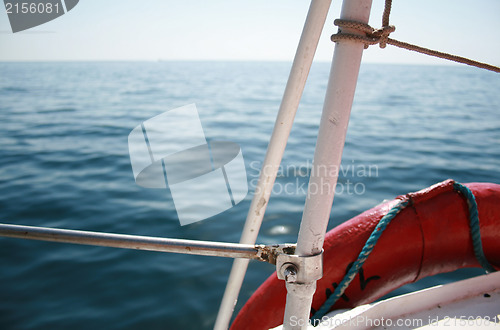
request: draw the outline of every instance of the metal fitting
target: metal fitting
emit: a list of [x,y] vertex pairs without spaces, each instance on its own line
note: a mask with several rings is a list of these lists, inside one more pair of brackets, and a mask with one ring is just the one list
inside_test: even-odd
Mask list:
[[286,263],[281,266],[281,269],[284,276],[284,280],[289,283],[295,283],[297,280],[297,269],[295,265],[290,263]]
[[306,283],[318,280],[323,276],[323,259],[322,261],[323,251],[322,253],[312,256],[304,256],[281,254],[278,255],[276,265],[278,279],[284,280],[289,283]]

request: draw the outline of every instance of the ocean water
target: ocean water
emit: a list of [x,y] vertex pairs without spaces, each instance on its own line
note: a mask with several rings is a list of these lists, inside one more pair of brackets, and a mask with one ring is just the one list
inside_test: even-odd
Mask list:
[[[250,190],[254,187],[272,129],[291,63],[231,62],[104,62],[100,63],[0,63],[0,222],[6,223],[165,237],[232,242],[238,242],[252,195],[251,191],[244,201],[222,214],[197,223],[181,227],[170,195],[164,190],[146,189],[135,185],[128,153],[127,138],[130,131],[144,120],[176,107],[196,102],[207,137],[216,140],[228,140],[240,144],[245,160]],[[461,66],[412,66],[363,64],[343,157],[343,165],[331,217],[330,228],[387,199],[451,178],[461,182],[500,182],[500,80],[497,74]],[[0,329],[212,329],[232,261],[227,259],[0,238]],[[316,63],[312,70],[259,236],[258,243],[279,243],[296,241],[329,69],[329,63]],[[273,266],[252,261],[243,287],[237,311],[264,279],[274,271]],[[483,273],[479,270],[463,270],[450,274],[440,275],[400,289],[399,293]]]

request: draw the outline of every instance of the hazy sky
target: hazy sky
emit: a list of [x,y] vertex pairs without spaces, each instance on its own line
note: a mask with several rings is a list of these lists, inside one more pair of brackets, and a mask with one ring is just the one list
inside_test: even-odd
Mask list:
[[[79,4],[68,13],[46,24],[15,34],[11,32],[6,11],[0,9],[0,60],[214,60],[292,60],[309,5],[308,0],[121,0],[80,0]],[[391,21],[397,28],[393,38],[468,57],[500,66],[500,0],[394,0]],[[364,61],[371,62],[421,63],[444,63],[425,56],[395,49],[390,45],[384,51],[373,45],[364,55]],[[316,60],[330,61],[333,50],[333,43],[329,41],[329,36],[336,31],[332,21],[339,16],[341,2],[334,0],[330,12],[316,56]],[[374,26],[379,27],[383,0],[374,0],[370,22]]]

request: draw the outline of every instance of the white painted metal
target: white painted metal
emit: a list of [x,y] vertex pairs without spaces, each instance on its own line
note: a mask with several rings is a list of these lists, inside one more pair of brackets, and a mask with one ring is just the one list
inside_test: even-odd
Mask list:
[[[332,206],[350,114],[354,96],[364,45],[354,41],[343,41],[336,44],[318,136],[314,157],[313,166],[308,188],[308,193],[299,233],[296,254],[300,256],[306,256],[315,255],[321,252]],[[287,283],[287,304],[284,319],[284,330],[306,329],[309,316],[312,293],[308,300],[304,295],[315,281],[307,283]],[[340,18],[359,21],[364,23],[368,22],[371,6],[371,0],[344,0]],[[358,33],[355,31],[346,31],[345,32]]]
[[310,309],[313,296],[316,290],[316,280],[308,283],[286,283],[287,294],[286,301],[286,307],[284,317],[284,321],[283,330],[295,330],[306,329],[308,324]]
[[[295,116],[306,81],[329,9],[332,0],[312,0],[299,43],[286,87],[262,168],[240,241],[243,244],[255,244],[270,196],[292,126]],[[236,259],[233,264],[214,328],[216,330],[224,330],[228,328],[229,324],[248,265],[248,259]]]
[[[363,43],[352,41],[343,41],[336,44],[329,82],[323,110],[313,162],[313,169],[310,179],[303,217],[300,229],[296,254],[301,255],[313,255],[321,252],[333,201],[334,193],[337,181],[345,139],[359,71],[362,54],[364,47]],[[369,18],[371,6],[371,0],[350,0],[343,3],[341,18],[367,23]]]
[[[316,327],[309,325],[307,330],[358,329],[452,329],[458,328],[465,329],[500,329],[500,272],[490,274],[418,291],[369,304],[360,306],[348,311],[334,311],[326,315]],[[282,330],[281,325],[273,330]]]

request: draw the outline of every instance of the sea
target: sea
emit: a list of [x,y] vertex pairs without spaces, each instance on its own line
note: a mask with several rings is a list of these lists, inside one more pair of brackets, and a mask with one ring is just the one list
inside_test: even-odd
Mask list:
[[[0,222],[13,224],[185,239],[232,242],[239,240],[291,66],[288,62],[159,62],[0,62]],[[450,178],[460,182],[500,182],[500,80],[498,74],[464,66],[363,64],[360,72],[329,229],[382,202]],[[232,263],[232,259],[33,241],[0,237],[0,329],[212,329]],[[207,139],[230,141],[239,144],[245,163],[249,192],[243,201],[216,216],[185,226],[180,225],[172,196],[167,189],[150,189],[139,186],[134,180],[128,146],[128,134],[144,121],[168,110],[195,103]],[[262,244],[296,242],[328,77],[330,64],[320,62],[313,65],[258,238]],[[272,265],[251,261],[235,312],[274,270]],[[465,269],[428,278],[397,290],[393,294],[403,293],[484,273],[481,269]]]

